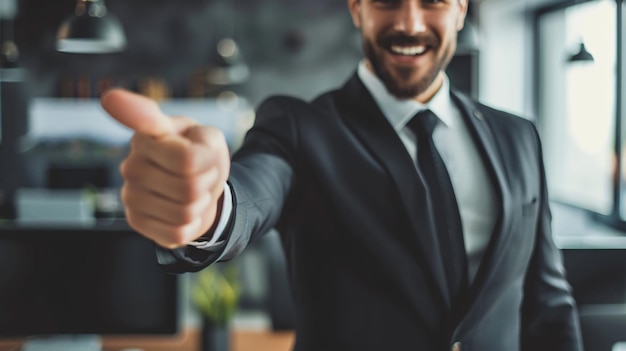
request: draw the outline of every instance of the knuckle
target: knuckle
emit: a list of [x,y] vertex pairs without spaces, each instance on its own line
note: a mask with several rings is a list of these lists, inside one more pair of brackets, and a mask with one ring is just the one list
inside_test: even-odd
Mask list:
[[206,199],[205,203],[209,204],[209,205],[213,203],[215,198],[216,200],[218,198],[214,197],[212,193],[210,192],[209,191],[206,195]]
[[126,184],[124,184],[120,190],[120,199],[121,199],[123,203],[127,205],[129,200],[129,194],[128,185]]
[[230,160],[227,155],[227,157],[222,158],[219,163],[220,165],[219,169],[221,178],[219,179],[225,180],[228,178],[230,171]]
[[172,245],[174,248],[177,247],[183,246],[187,244],[187,241],[184,229],[184,227],[179,227],[175,229],[174,229],[169,236],[168,241],[169,245]]
[[208,137],[217,144],[221,145],[223,141],[225,141],[224,133],[219,129],[214,127],[209,127],[207,130]]
[[196,216],[193,205],[184,205],[186,206],[181,206],[179,211],[177,215],[177,219],[179,223],[186,224],[192,222],[196,217]]
[[142,233],[142,228],[141,223],[135,215],[132,210],[127,209],[125,210],[126,220],[127,224],[136,231],[140,233]]
[[127,165],[128,159],[124,159],[120,164],[118,168],[118,170],[120,174],[124,179],[125,177],[125,172],[127,172]]
[[133,170],[135,166],[135,158],[132,156],[128,156],[120,165],[120,173],[124,179],[127,179],[133,176],[134,171]]
[[120,193],[120,197],[122,201],[126,207],[132,210],[136,210],[138,208],[142,207],[143,202],[140,198],[140,193],[136,191],[129,185],[125,184],[122,188]]
[[227,149],[227,145],[226,140],[224,133],[220,129],[213,127],[209,126],[205,126],[200,132],[202,135],[202,144],[206,147],[213,152],[218,152],[219,154],[222,150]]
[[181,191],[181,195],[183,199],[183,201],[187,203],[195,201],[199,196],[199,191],[200,193],[198,182],[196,181],[188,181],[183,184]]
[[185,224],[189,224],[197,220],[201,217],[202,214],[210,204],[213,197],[208,191],[207,193],[200,196],[195,200],[189,202],[185,205],[179,208],[178,219],[181,223]]
[[219,130],[218,132],[213,140],[214,140],[212,147],[213,147],[218,156],[223,156],[221,157],[229,156],[229,151],[227,143],[223,133]]
[[127,158],[120,166],[120,173],[122,177],[126,180],[128,180],[132,178],[133,177],[133,173],[131,170],[132,166],[129,163],[128,159]]
[[179,168],[182,174],[187,175],[192,175],[195,170],[196,160],[196,156],[194,152],[190,149],[185,149],[180,152],[178,156],[179,164]]
[[120,168],[120,173],[123,178],[127,181],[135,181],[140,180],[141,176],[140,175],[138,161],[136,158],[131,156],[127,158],[121,163]]

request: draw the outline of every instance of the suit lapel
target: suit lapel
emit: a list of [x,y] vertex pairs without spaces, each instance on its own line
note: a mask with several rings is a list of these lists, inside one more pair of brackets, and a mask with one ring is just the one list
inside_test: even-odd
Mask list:
[[505,229],[511,223],[512,207],[512,201],[507,182],[507,178],[503,164],[503,160],[500,154],[496,137],[492,132],[484,115],[472,100],[461,94],[452,93],[453,98],[457,103],[466,122],[483,160],[486,169],[494,186],[497,201],[496,208],[500,209],[488,246],[482,259],[476,276],[468,292],[467,301],[471,303],[482,291],[492,277],[497,265],[498,256],[504,254],[505,251],[500,249],[505,241],[505,234],[511,231]]
[[[432,278],[444,304],[450,309],[450,299],[444,275],[442,258],[439,254],[438,241],[434,234],[432,217],[429,216],[431,206],[427,201],[426,188],[411,159],[396,132],[386,119],[365,87],[355,74],[338,93],[336,101],[340,115],[361,141],[387,170],[394,183],[413,230],[411,234],[416,243],[417,249],[425,260],[432,273]],[[459,107],[480,153],[493,185],[500,211],[486,251],[476,276],[466,296],[469,303],[474,300],[488,284],[493,275],[499,255],[503,254],[502,246],[507,232],[506,227],[511,223],[512,203],[502,158],[498,150],[497,140],[482,112],[472,100],[461,94],[452,93],[452,97]],[[467,304],[461,314],[465,314],[471,306]]]
[[402,201],[413,230],[410,234],[428,265],[439,294],[435,295],[444,297],[442,302],[449,308],[450,304],[443,268],[443,264],[433,226],[432,216],[428,215],[432,209],[428,202],[424,183],[417,171],[413,162],[393,127],[389,123],[365,87],[355,74],[342,89],[337,92],[339,95],[336,101],[340,114],[361,141],[386,169],[396,186],[398,195]]

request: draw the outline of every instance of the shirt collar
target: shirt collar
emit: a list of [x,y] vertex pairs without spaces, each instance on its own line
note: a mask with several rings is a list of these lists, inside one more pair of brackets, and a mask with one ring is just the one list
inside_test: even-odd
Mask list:
[[359,64],[357,74],[368,90],[385,116],[397,132],[403,129],[410,119],[418,112],[425,109],[429,109],[438,116],[443,123],[447,126],[453,126],[452,113],[456,108],[451,99],[449,78],[445,74],[443,84],[430,101],[425,104],[419,102],[412,99],[400,99],[390,94],[380,79],[366,67],[365,60],[362,60]]

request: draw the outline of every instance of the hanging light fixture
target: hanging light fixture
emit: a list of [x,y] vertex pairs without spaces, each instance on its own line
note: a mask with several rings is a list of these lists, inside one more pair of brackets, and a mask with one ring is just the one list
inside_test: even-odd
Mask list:
[[219,27],[218,30],[222,32],[221,37],[217,44],[212,64],[207,73],[207,80],[210,84],[219,85],[231,85],[244,83],[249,78],[249,68],[242,55],[238,44],[235,39],[234,30],[234,10],[231,0],[222,0],[220,4],[224,10],[228,12],[227,16],[222,16],[218,23]]
[[569,62],[593,62],[594,58],[592,54],[588,52],[585,46],[584,42],[581,42],[579,46],[579,51],[576,53],[569,56],[568,61]]
[[68,16],[61,25],[57,33],[57,50],[62,52],[73,53],[110,53],[122,51],[126,45],[126,38],[121,24],[115,16],[107,12],[104,0],[77,0],[77,4],[73,15]]
[[239,51],[239,48],[235,40],[229,37],[227,37],[220,40],[217,45],[217,54],[212,66],[207,73],[207,79],[211,84],[220,85],[226,85],[239,84],[245,82],[249,75],[249,70]]
[[0,69],[9,68],[18,68],[19,51],[14,39],[14,20],[17,10],[17,0],[11,0],[9,1],[3,1],[0,5],[0,28],[1,37],[0,50]]

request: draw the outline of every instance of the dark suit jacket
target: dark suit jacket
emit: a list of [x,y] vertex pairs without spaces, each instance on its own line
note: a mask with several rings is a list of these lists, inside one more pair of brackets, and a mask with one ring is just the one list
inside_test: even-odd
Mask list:
[[198,270],[214,261],[232,258],[257,236],[274,227],[278,229],[285,250],[296,313],[296,350],[419,350],[424,351],[447,350],[458,341],[462,350],[483,351],[569,351],[582,350],[576,308],[564,272],[560,255],[552,240],[548,202],[539,138],[532,122],[480,105],[462,94],[453,93],[481,153],[498,198],[499,211],[495,229],[478,273],[459,309],[452,309],[443,274],[442,257],[438,254],[424,186],[406,149],[356,74],[342,89],[325,94],[310,103],[287,97],[269,98],[259,109],[254,127],[250,130],[243,145],[234,156],[229,181],[235,197],[235,211],[227,231],[228,241],[218,252],[210,253],[191,248],[159,252],[159,261],[173,272]]

